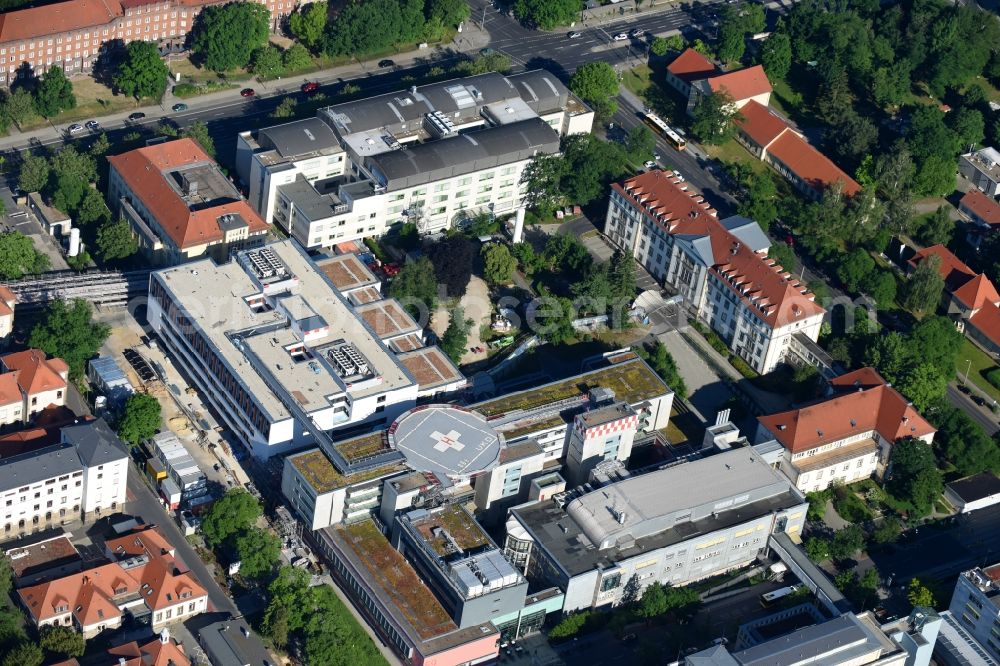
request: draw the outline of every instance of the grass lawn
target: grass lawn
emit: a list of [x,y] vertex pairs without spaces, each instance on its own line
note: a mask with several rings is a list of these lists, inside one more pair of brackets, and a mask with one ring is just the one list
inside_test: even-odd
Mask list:
[[996,400],[1000,401],[1000,391],[986,380],[985,373],[998,366],[991,357],[966,338],[956,360],[956,374],[960,382],[964,379],[968,368],[968,380]]
[[622,85],[630,91],[640,97],[645,98],[646,93],[652,84],[652,69],[647,65],[640,65],[632,69],[625,70],[623,74]]
[[200,84],[211,82],[237,82],[250,80],[254,76],[245,70],[239,69],[223,73],[218,73],[195,66],[187,57],[167,62],[173,80],[179,72],[181,76],[181,82]]
[[735,140],[730,140],[721,145],[703,145],[705,152],[711,157],[718,159],[724,163],[741,162],[745,163],[756,173],[762,173],[767,171],[768,167],[761,161],[756,159],[741,145]]
[[[117,112],[157,103],[156,99],[148,98],[142,99],[137,105],[134,98],[123,95],[115,95],[111,89],[89,77],[76,77],[71,80],[77,104],[76,108],[63,112],[51,119],[52,124],[59,124],[79,120],[85,120]],[[35,117],[20,127],[24,131],[34,129],[48,124],[47,120]]]
[[793,89],[785,80],[772,77],[772,81],[773,93],[770,100],[771,105],[778,109],[783,115],[788,116],[801,112],[803,104],[803,98],[801,94]]

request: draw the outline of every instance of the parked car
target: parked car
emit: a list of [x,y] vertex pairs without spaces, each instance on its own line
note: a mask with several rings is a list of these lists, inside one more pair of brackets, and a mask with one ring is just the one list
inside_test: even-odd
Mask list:
[[569,39],[574,39],[578,38],[582,36],[582,33],[577,31],[573,31],[567,34]]
[[319,82],[305,82],[301,87],[301,91],[304,93],[311,93],[316,92],[319,88]]
[[174,105],[173,105],[172,109],[174,112],[178,112],[185,111],[188,109],[188,105],[184,103],[178,103]]
[[146,114],[142,112],[134,112],[128,116],[128,121],[136,121],[144,119],[146,116]]
[[645,34],[645,30],[639,28],[635,28],[630,30],[628,34],[632,38],[637,38]]
[[100,131],[101,127],[98,121],[94,120],[90,120],[85,123],[86,128],[93,131]]
[[628,34],[624,33],[618,33],[613,36],[613,40],[616,41],[624,41],[629,39],[629,38]]
[[68,127],[68,132],[71,134],[76,134],[83,131],[84,127],[79,124],[73,124]]
[[245,88],[240,91],[242,97],[253,97],[257,94],[253,88]]
[[391,278],[396,276],[401,270],[401,266],[396,263],[386,263],[382,265],[382,269],[386,276]]
[[379,61],[378,66],[381,68],[388,68],[395,67],[395,62],[390,59],[384,59]]
[[643,166],[647,169],[653,169],[657,166],[656,162],[652,160],[647,160],[649,161],[644,162]]

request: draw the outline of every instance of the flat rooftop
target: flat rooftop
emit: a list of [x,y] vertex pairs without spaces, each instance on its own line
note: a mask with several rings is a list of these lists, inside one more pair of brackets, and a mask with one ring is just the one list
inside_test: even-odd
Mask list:
[[239,192],[213,162],[202,162],[168,170],[163,172],[164,177],[177,196],[185,202],[191,210],[214,206],[229,201],[239,201],[241,197]]
[[410,564],[388,541],[370,519],[350,525],[340,525],[331,529],[354,554],[357,560],[368,573],[367,582],[378,590],[394,609],[400,613],[419,639],[428,640],[456,630],[457,626],[414,570]]
[[401,416],[391,427],[388,432],[390,444],[406,456],[407,464],[413,469],[431,472],[441,478],[461,478],[490,469],[498,462],[502,440],[481,415],[473,411],[448,405],[427,405],[414,408]]
[[287,459],[309,484],[317,494],[323,494],[355,484],[394,474],[404,470],[404,466],[400,464],[391,464],[346,475],[340,473],[320,449],[313,449],[308,451],[291,455]]
[[53,568],[83,561],[68,537],[64,535],[40,542],[21,546],[9,543],[5,547],[11,568],[16,578]]
[[418,333],[412,333],[392,339],[389,344],[390,348],[398,354],[408,352],[422,348],[424,344]]
[[348,297],[352,304],[356,306],[382,299],[383,297],[378,287],[374,286],[370,286],[354,290],[349,293]]
[[342,254],[334,257],[318,260],[316,264],[319,269],[333,284],[343,294],[362,287],[378,285],[380,281],[355,254]]
[[433,347],[425,347],[408,352],[399,354],[398,359],[407,369],[422,389],[431,389],[465,380],[464,376],[442,350],[438,347]]
[[409,522],[428,545],[441,557],[449,556],[453,552],[449,547],[450,541],[445,533],[450,536],[456,546],[464,553],[491,544],[490,539],[476,521],[461,506],[454,504],[446,504],[442,509],[430,512],[425,516]]
[[476,404],[472,407],[490,419],[523,411],[527,411],[567,399],[578,398],[583,402],[592,388],[605,388],[614,391],[616,399],[633,405],[668,394],[672,391],[647,364],[633,354],[627,354],[617,363],[579,375],[547,384],[540,387],[517,392]]
[[419,331],[420,327],[395,299],[377,301],[357,306],[355,310],[377,336],[383,340],[389,339],[402,335]]
[[[288,341],[288,334],[279,332],[285,316],[272,309],[254,309],[249,306],[247,299],[261,296],[265,289],[274,289],[274,281],[265,284],[237,261],[219,265],[207,258],[154,273],[174,302],[183,308],[195,328],[201,331],[209,343],[233,370],[246,389],[273,422],[289,418],[289,411],[258,373],[248,356],[231,339],[237,331],[246,350],[255,354],[266,352],[260,358],[270,369],[277,382],[291,395],[300,390],[302,373],[284,347],[272,340]],[[306,343],[306,347],[315,348],[337,340],[349,341],[368,362],[372,373],[379,378],[378,382],[355,383],[348,391],[355,397],[363,397],[404,387],[412,383],[403,368],[363,320],[358,317],[332,283],[292,241],[283,241],[266,246],[288,270],[290,287],[328,327],[326,335]],[[336,380],[331,378],[323,387],[331,389]],[[261,251],[241,253],[242,258]]]
[[580,419],[586,428],[591,428],[620,420],[636,414],[627,403],[620,402],[615,404],[590,410],[580,415]]
[[307,157],[311,155],[328,155],[342,153],[343,151],[332,129],[319,118],[313,117],[262,129],[259,133],[257,140],[261,148],[274,150],[278,156],[287,160]]
[[1000,493],[1000,479],[993,472],[982,472],[982,473],[960,479],[947,484],[947,488],[967,503],[978,501]]
[[786,635],[737,652],[733,655],[742,666],[793,666],[810,657],[818,660],[835,655],[839,663],[850,663],[864,656],[881,652],[884,647],[870,627],[866,626],[851,612],[823,623],[803,628]]
[[539,443],[532,439],[512,445],[505,446],[501,449],[500,456],[500,462],[505,463],[527,458],[543,453],[543,449]]

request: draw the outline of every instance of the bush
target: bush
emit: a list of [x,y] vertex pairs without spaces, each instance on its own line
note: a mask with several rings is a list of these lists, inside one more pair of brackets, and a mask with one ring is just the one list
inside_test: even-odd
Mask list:
[[566,640],[585,630],[592,615],[591,611],[584,611],[568,615],[558,622],[548,633],[549,638],[558,641]]
[[199,94],[199,88],[197,85],[189,83],[179,83],[173,87],[172,93],[176,96],[182,98],[192,97]]
[[835,490],[833,502],[834,509],[845,521],[853,523],[861,523],[871,519],[872,513],[864,502],[854,492],[847,488],[840,487]]
[[741,358],[735,355],[732,355],[729,360],[733,367],[743,376],[748,379],[754,379],[760,375]]
[[807,519],[811,521],[819,521],[823,520],[827,509],[827,503],[831,498],[831,494],[829,490],[811,492],[806,494],[806,498],[809,504],[807,515]]
[[373,238],[365,238],[364,243],[373,254],[382,262],[390,262],[391,259],[381,246],[377,240]]
[[985,375],[986,380],[994,387],[1000,389],[1000,368],[994,368],[989,370]]

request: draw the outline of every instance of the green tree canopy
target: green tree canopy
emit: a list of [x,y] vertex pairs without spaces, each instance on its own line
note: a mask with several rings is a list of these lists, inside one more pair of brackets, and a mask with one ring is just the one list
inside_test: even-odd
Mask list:
[[85,301],[77,299],[71,302],[56,300],[49,305],[40,321],[32,330],[28,346],[42,350],[51,357],[61,357],[69,366],[71,377],[78,378],[83,376],[86,362],[97,355],[98,350],[110,333],[110,328],[104,324],[93,322],[91,306]]
[[123,220],[114,221],[107,219],[98,229],[96,239],[97,252],[102,261],[108,263],[129,257],[136,253],[138,249],[138,244],[128,223]]
[[391,283],[389,293],[391,297],[397,299],[418,322],[428,322],[430,313],[436,308],[438,292],[437,283],[435,276],[434,266],[426,255],[415,261],[406,263]]
[[454,297],[461,297],[465,292],[471,279],[473,262],[476,254],[475,243],[464,235],[452,235],[433,244],[427,251],[427,255],[434,267],[434,275],[439,285],[443,287],[447,296]]
[[830,556],[836,560],[844,560],[849,559],[864,548],[864,533],[860,526],[854,525],[849,525],[835,533],[829,547]]
[[938,429],[934,439],[934,445],[949,462],[954,465],[958,474],[962,476],[967,476],[988,470],[1000,472],[1000,449],[979,423],[973,420],[962,410],[949,405],[939,405],[933,419],[935,425]]
[[937,466],[931,446],[922,441],[912,438],[906,438],[895,443],[893,447],[890,462],[891,477],[887,485],[889,491],[896,497],[912,505],[917,515],[927,515],[943,490],[943,477]]
[[764,43],[761,49],[761,62],[768,76],[783,79],[787,76],[792,64],[792,58],[791,41],[788,35],[782,30],[771,34]]
[[604,61],[597,61],[580,66],[570,79],[569,86],[572,91],[592,107],[595,111],[596,115],[602,118],[610,118],[618,108],[615,99],[619,92],[619,86],[618,75],[610,64]]
[[277,536],[268,531],[253,527],[236,537],[235,547],[241,562],[239,572],[241,576],[256,579],[265,577],[271,573],[279,560],[281,544]]
[[896,279],[892,272],[887,270],[873,270],[861,284],[861,290],[872,298],[880,308],[884,309],[889,307],[895,301],[897,290],[897,284]]
[[404,29],[404,19],[400,0],[370,0],[366,2],[349,3],[344,6],[328,28],[326,35],[325,51],[331,55],[363,55],[383,50],[402,40]]
[[469,18],[471,11],[469,4],[463,0],[426,0],[425,7],[426,16],[428,21],[437,21],[442,25],[451,28],[457,26]]
[[9,279],[18,279],[26,275],[40,273],[47,269],[49,264],[47,256],[36,251],[30,238],[17,231],[0,234],[0,276]]
[[837,268],[837,275],[850,292],[856,293],[860,291],[861,286],[876,269],[875,263],[870,254],[864,250],[859,248],[852,251]]
[[46,652],[64,657],[79,657],[83,655],[85,650],[85,640],[82,634],[70,627],[64,626],[47,626],[40,631],[40,645]]
[[214,547],[226,542],[230,538],[247,532],[262,514],[262,508],[260,502],[248,492],[240,488],[232,488],[224,496],[213,504],[210,510],[206,513],[201,526],[203,534],[207,543]]
[[529,27],[545,30],[551,30],[561,25],[568,25],[577,19],[581,6],[577,0],[518,0],[514,3],[513,12],[515,17]]
[[934,608],[936,601],[932,591],[916,578],[913,578],[908,585],[907,598],[912,607],[921,606]]
[[44,655],[42,649],[38,644],[30,642],[23,642],[14,647],[4,656],[0,666],[42,666],[44,659]]
[[126,46],[125,53],[115,72],[114,85],[125,94],[140,99],[145,97],[159,98],[164,92],[169,74],[169,70],[160,56],[158,47],[154,42],[140,41],[133,41]]
[[52,118],[62,111],[76,108],[76,100],[71,82],[67,79],[62,69],[58,66],[51,66],[42,76],[34,94],[34,107],[37,113],[46,118]]
[[741,117],[731,97],[724,90],[711,94],[701,95],[692,112],[692,119],[691,130],[703,141],[712,145],[718,145],[726,142],[734,135],[735,131],[734,121]]
[[283,74],[284,68],[282,53],[281,49],[273,45],[267,45],[257,49],[252,53],[249,65],[249,70],[256,76],[261,79],[269,80],[277,77]]
[[257,3],[231,2],[220,6],[208,6],[199,13],[192,30],[191,43],[195,55],[202,60],[208,69],[218,72],[223,72],[247,66],[254,51],[268,43],[270,15],[266,6]]
[[458,364],[465,351],[469,333],[474,322],[465,317],[464,310],[460,305],[451,310],[449,324],[441,338],[441,349],[454,363]]
[[309,49],[314,51],[318,49],[321,44],[327,24],[329,8],[326,1],[317,1],[305,5],[301,5],[298,10],[289,16],[288,23],[290,32],[299,42]]
[[3,103],[2,112],[8,118],[19,125],[32,118],[35,114],[34,99],[30,92],[23,88],[17,88],[9,93]]
[[948,208],[941,206],[932,213],[916,218],[912,224],[914,237],[921,243],[927,246],[939,244],[947,245],[951,240],[956,230],[956,225],[950,216]]
[[216,152],[214,141],[209,133],[207,125],[201,121],[197,121],[183,129],[182,136],[196,141],[209,156],[215,158]]
[[506,245],[495,243],[484,245],[481,251],[484,267],[484,277],[490,284],[504,284],[509,283],[517,266],[517,260]]
[[906,284],[903,296],[903,304],[907,309],[919,313],[933,312],[940,302],[944,286],[944,281],[940,274],[940,258],[936,256],[930,256],[920,262]]
[[23,192],[39,192],[46,188],[49,180],[50,172],[50,168],[49,161],[44,157],[28,153],[22,159],[19,175],[18,186]]
[[283,68],[289,73],[303,70],[311,66],[313,62],[308,50],[300,44],[292,44],[282,55],[282,60]]
[[683,400],[687,398],[687,388],[683,378],[680,374],[675,361],[667,348],[661,341],[658,340],[650,346],[641,347],[637,349],[639,354],[653,369],[674,393]]
[[137,393],[130,396],[125,404],[123,415],[118,427],[118,434],[121,439],[130,444],[136,445],[153,437],[159,430],[161,422],[161,406],[156,398],[147,394]]

